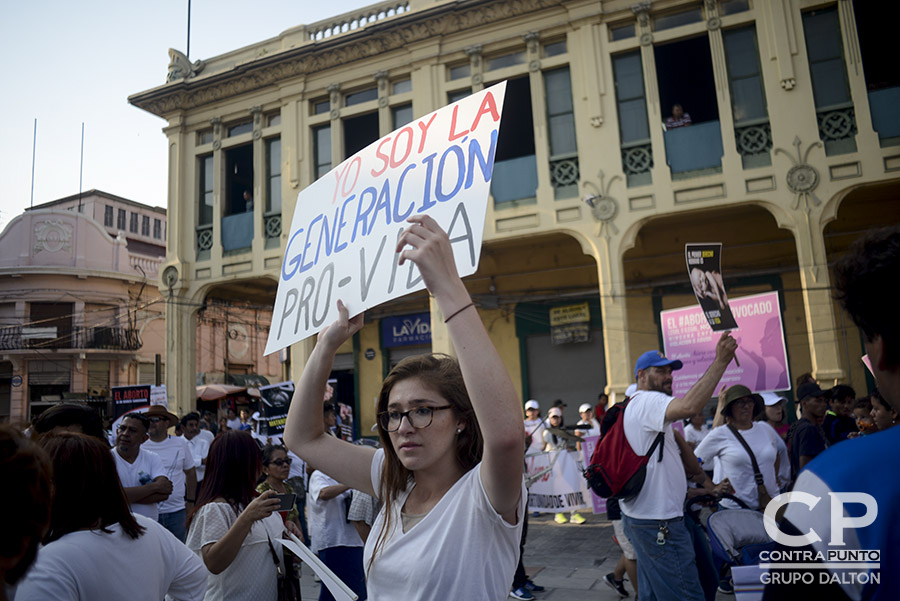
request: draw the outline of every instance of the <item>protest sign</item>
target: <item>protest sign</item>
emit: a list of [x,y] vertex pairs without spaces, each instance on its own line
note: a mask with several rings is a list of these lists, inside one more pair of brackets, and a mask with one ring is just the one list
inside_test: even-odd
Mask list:
[[358,597],[325,563],[292,533],[287,532],[288,539],[281,538],[277,539],[280,543],[311,568],[328,590],[336,601],[356,601]]
[[534,481],[529,490],[528,505],[530,511],[557,513],[586,509],[589,505],[587,485],[578,464],[572,455],[578,453],[559,450],[526,456],[526,475],[552,468]]
[[477,269],[506,85],[504,81],[418,119],[375,142],[350,157],[299,194],[285,250],[265,355],[315,334],[337,318],[336,300],[342,299],[352,317],[370,307],[424,288],[424,283],[413,262],[398,266],[397,241],[411,215],[429,215],[449,234],[459,276],[472,275]]
[[687,269],[695,295],[712,330],[717,331],[731,330],[736,328],[737,324],[730,308],[722,277],[721,266],[722,243],[711,243],[707,244],[685,244],[685,254]]
[[260,396],[258,423],[258,432],[261,436],[270,437],[283,437],[284,428],[294,389],[294,381],[288,381],[265,386],[259,388]]
[[[742,365],[730,364],[721,380],[722,385],[741,384],[756,392],[789,390],[791,386],[778,292],[766,293],[733,299],[730,302],[732,312],[740,321],[740,327],[731,333],[738,343],[737,353]],[[673,372],[673,393],[675,397],[684,395],[703,374],[714,358],[718,337],[709,326],[700,307],[696,305],[660,312],[665,357],[682,361],[684,368]]]
[[111,388],[111,394],[113,402],[113,416],[118,417],[128,412],[133,409],[150,404],[151,394],[151,385],[138,385],[136,386],[117,386]]

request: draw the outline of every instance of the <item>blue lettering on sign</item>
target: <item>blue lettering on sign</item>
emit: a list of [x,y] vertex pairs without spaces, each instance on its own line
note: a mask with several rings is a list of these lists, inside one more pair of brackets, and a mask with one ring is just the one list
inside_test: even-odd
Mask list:
[[[457,197],[461,191],[469,189],[477,179],[487,182],[491,180],[499,130],[493,129],[490,146],[485,153],[477,139],[465,137],[460,144],[451,145],[440,154],[434,153],[424,157],[417,163],[408,163],[402,170],[396,169],[365,188],[357,195],[351,194],[327,213],[321,212],[314,215],[292,233],[285,246],[281,275],[283,281],[288,281],[374,233],[376,224],[402,224],[411,214],[427,212],[439,203],[445,203]],[[405,196],[403,186],[407,176],[418,165],[423,165],[425,170],[422,189],[407,190]],[[298,308],[309,300],[309,284],[305,281],[295,287],[294,297],[290,299]],[[461,203],[453,219],[454,223],[465,205]]]

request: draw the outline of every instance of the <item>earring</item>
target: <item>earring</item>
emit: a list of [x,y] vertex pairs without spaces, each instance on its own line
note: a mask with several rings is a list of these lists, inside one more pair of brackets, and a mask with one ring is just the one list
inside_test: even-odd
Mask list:
[[457,434],[459,434],[463,431],[462,430],[461,428],[457,428]]

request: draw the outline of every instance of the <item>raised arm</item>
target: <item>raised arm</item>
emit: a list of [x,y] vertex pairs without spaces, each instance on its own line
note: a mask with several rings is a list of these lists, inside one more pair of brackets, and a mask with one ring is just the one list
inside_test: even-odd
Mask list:
[[716,387],[733,357],[738,344],[728,332],[724,332],[717,343],[715,359],[703,375],[682,398],[673,399],[666,408],[665,422],[672,422],[679,419],[686,419],[700,412],[711,398]]
[[513,523],[523,516],[515,516],[521,491],[524,450],[524,438],[519,401],[507,371],[488,335],[456,268],[448,236],[430,216],[418,215],[407,220],[412,224],[398,240],[398,250],[403,249],[399,257],[400,263],[410,260],[416,264],[429,291],[435,299],[445,319],[451,341],[456,351],[466,388],[472,402],[484,440],[482,479],[492,506],[506,521]]
[[371,479],[371,465],[374,452],[371,448],[352,444],[326,434],[323,417],[323,399],[336,352],[343,343],[362,328],[363,322],[362,314],[349,320],[347,308],[338,300],[339,318],[319,334],[317,343],[303,371],[290,406],[283,437],[286,446],[314,468],[355,489],[374,495]]

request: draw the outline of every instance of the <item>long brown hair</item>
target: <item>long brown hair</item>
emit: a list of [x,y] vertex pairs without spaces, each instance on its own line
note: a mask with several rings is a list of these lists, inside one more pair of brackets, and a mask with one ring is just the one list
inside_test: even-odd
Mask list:
[[247,431],[227,430],[216,437],[210,447],[207,459],[206,472],[198,493],[195,507],[187,521],[188,529],[194,516],[201,507],[217,498],[224,498],[238,515],[258,494],[255,489],[258,476],[262,471],[262,459],[260,450],[253,438]]
[[[483,454],[483,438],[463,378],[458,362],[452,357],[442,354],[425,354],[406,358],[396,365],[384,380],[378,401],[377,413],[386,411],[392,389],[398,382],[412,378],[417,379],[440,394],[452,406],[455,418],[464,422],[465,426],[456,438],[455,456],[463,472],[468,472],[480,462]],[[399,518],[394,512],[393,503],[407,487],[413,475],[400,461],[387,432],[378,422],[378,432],[385,455],[380,484],[379,495],[385,507],[385,519],[367,570],[371,568],[373,560],[386,543],[388,534],[395,519]]]
[[112,533],[108,528],[118,522],[124,533],[132,539],[138,539],[145,531],[132,514],[110,450],[103,442],[92,436],[76,433],[62,433],[43,437],[41,445],[50,457],[53,465],[55,493],[52,506],[50,528],[44,542],[49,543],[77,530],[89,529]]
[[51,463],[46,453],[35,443],[7,424],[0,424],[0,468],[7,491],[0,499],[0,515],[5,516],[3,535],[0,539],[0,556],[8,566],[4,571],[0,568],[0,575],[7,584],[14,584],[24,575],[35,559],[39,545],[47,530],[50,521],[51,503],[53,495]]

